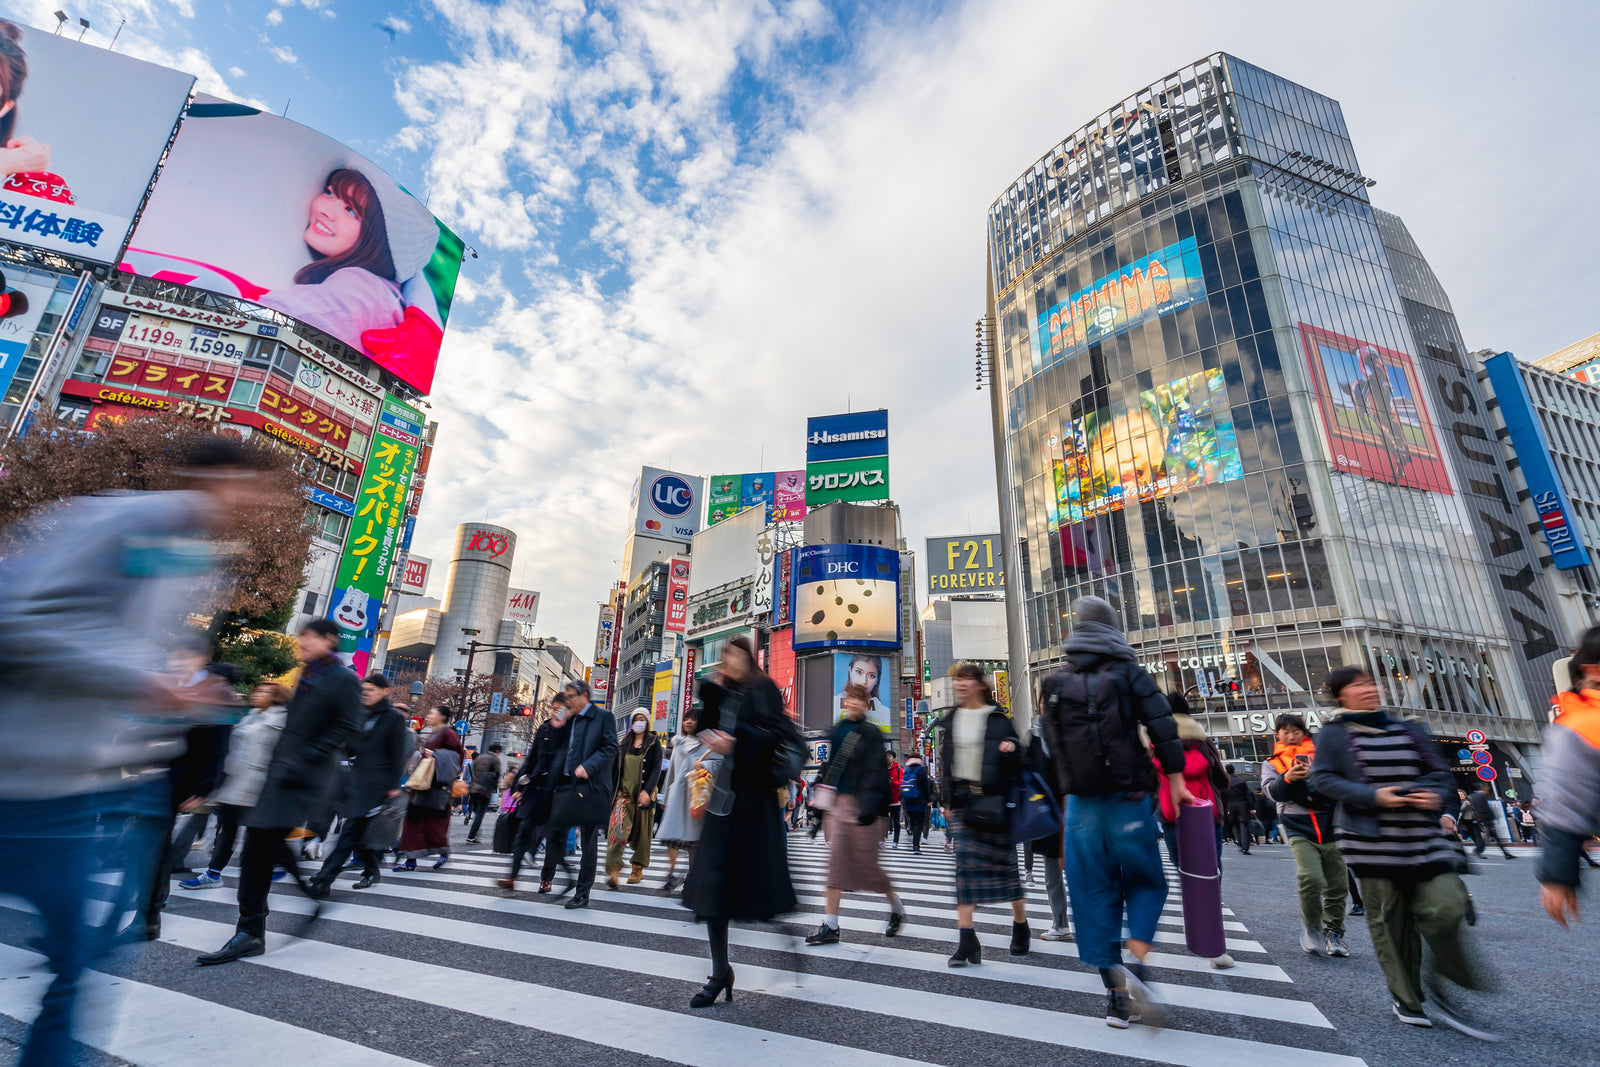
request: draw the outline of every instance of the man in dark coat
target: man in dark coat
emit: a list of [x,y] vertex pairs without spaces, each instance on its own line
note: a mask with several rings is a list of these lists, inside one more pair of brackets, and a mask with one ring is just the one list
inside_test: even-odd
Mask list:
[[[617,730],[614,715],[590,703],[588,685],[575,679],[564,686],[565,703],[571,714],[569,738],[565,753],[558,761],[558,788],[584,781],[591,783],[606,800],[607,815],[614,790],[614,766],[618,750]],[[578,879],[572,896],[565,905],[569,909],[587,907],[597,868],[598,831],[602,823],[578,827],[582,853]],[[564,840],[570,827],[560,824],[560,812],[553,812],[547,846],[553,853],[555,846],[550,843]],[[547,852],[546,870],[550,866]]]
[[1248,855],[1254,840],[1250,820],[1254,805],[1254,797],[1246,780],[1230,772],[1224,795],[1226,815],[1235,842],[1242,854]]
[[[537,728],[530,753],[512,787],[516,800],[517,828],[512,847],[512,866],[509,876],[497,882],[502,889],[513,890],[525,857],[531,859],[549,821],[552,795],[558,778],[558,761],[564,758],[570,732],[570,721],[564,694],[558,692],[550,701],[550,717]],[[546,858],[539,891],[544,894],[550,890],[556,864],[564,859],[564,841],[546,841]]]
[[201,965],[219,964],[263,954],[267,898],[274,866],[281,865],[315,898],[318,894],[300,878],[297,863],[284,838],[314,813],[340,753],[358,731],[361,723],[360,689],[355,675],[338,660],[339,628],[329,619],[314,619],[301,629],[295,653],[303,665],[301,677],[287,709],[284,729],[274,749],[262,794],[243,820],[246,830],[242,853],[238,896],[240,911],[236,934],[220,950],[196,958]]
[[[385,810],[399,797],[405,764],[416,749],[406,717],[389,703],[390,682],[386,675],[376,671],[361,682],[361,698],[365,713],[359,730],[352,743],[351,775],[343,805],[347,817],[337,843],[327,856],[313,883],[319,893],[326,893],[354,850],[361,858],[363,873],[353,888],[366,889],[380,882],[380,862],[385,849],[363,839],[382,821]],[[398,820],[394,820],[394,832],[389,843],[399,834]],[[403,804],[397,811],[403,817]]]

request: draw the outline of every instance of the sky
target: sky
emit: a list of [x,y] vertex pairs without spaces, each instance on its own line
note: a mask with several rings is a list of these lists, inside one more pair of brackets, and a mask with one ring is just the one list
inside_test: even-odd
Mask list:
[[1066,134],[1136,90],[1212,51],[1225,50],[1339,100],[1375,205],[1402,215],[1451,297],[1468,344],[1536,358],[1600,330],[1593,295],[1600,290],[1600,201],[1589,188],[1600,169],[1600,105],[1588,79],[1600,5],[1550,2],[1534,20],[1513,4],[1348,2],[1332,7],[1253,3],[1094,5],[1045,0],[849,3],[838,0],[645,0],[638,2],[423,0],[0,0],[0,9],[30,24],[53,27],[56,8],[92,23],[84,39],[119,51],[190,70],[201,90],[272,109],[348,143],[387,168],[470,244],[429,410],[441,427],[413,551],[435,559],[437,596],[456,523],[488,520],[519,533],[512,584],[542,591],[539,630],[589,654],[600,600],[620,568],[631,484],[644,464],[704,475],[801,467],[806,416],[884,406],[891,414],[891,484],[908,540],[998,528],[988,396],[974,388],[973,324],[984,312],[985,212],[992,200]]

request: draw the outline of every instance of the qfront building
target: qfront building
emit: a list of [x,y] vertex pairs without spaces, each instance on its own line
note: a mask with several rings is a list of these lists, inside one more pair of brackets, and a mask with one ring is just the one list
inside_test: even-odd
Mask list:
[[[1539,569],[1513,497],[1505,507],[1520,552],[1486,565],[1484,509],[1497,469],[1459,470],[1461,435],[1493,441],[1480,406],[1458,416],[1423,357],[1465,360],[1455,336],[1418,342],[1396,276],[1338,102],[1225,54],[1214,54],[1145,88],[1071,134],[1019,177],[990,208],[987,336],[1006,557],[1011,660],[1036,681],[1062,660],[1074,597],[1099,594],[1118,608],[1141,661],[1167,691],[1183,691],[1230,755],[1258,759],[1270,752],[1272,716],[1284,710],[1317,711],[1322,678],[1340,664],[1362,664],[1376,676],[1391,708],[1423,718],[1469,774],[1468,732],[1488,737],[1500,789],[1529,779],[1553,661],[1566,643],[1543,615],[1540,641],[1512,631],[1510,587]],[[1013,700],[1025,712],[1029,686],[1013,684]]]

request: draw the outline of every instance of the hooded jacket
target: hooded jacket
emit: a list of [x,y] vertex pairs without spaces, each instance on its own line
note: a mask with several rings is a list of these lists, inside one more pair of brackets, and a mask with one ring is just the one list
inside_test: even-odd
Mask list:
[[1538,801],[1536,811],[1543,846],[1536,875],[1541,882],[1577,887],[1580,853],[1587,838],[1600,832],[1600,690],[1584,689],[1577,692],[1563,692],[1555,699],[1560,714],[1546,729],[1541,750],[1542,772],[1536,791]]
[[1336,805],[1333,799],[1317,792],[1312,786],[1309,774],[1298,781],[1290,782],[1284,777],[1298,756],[1314,758],[1316,743],[1309,738],[1295,745],[1276,744],[1273,756],[1262,765],[1262,794],[1277,807],[1280,824],[1288,836],[1305,838],[1319,844],[1333,842],[1333,818]]

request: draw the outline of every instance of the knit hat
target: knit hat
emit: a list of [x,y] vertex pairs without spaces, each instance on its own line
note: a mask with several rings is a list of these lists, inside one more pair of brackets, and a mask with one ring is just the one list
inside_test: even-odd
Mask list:
[[1101,597],[1087,595],[1077,598],[1072,607],[1076,625],[1080,626],[1086,623],[1095,622],[1102,623],[1120,632],[1122,628],[1120,619],[1116,611],[1109,602]]
[[363,175],[375,190],[383,214],[390,256],[395,268],[397,282],[402,284],[422,271],[432,257],[439,241],[440,233],[436,220],[418,200],[402,190],[392,177],[364,158],[354,157],[346,165]]

